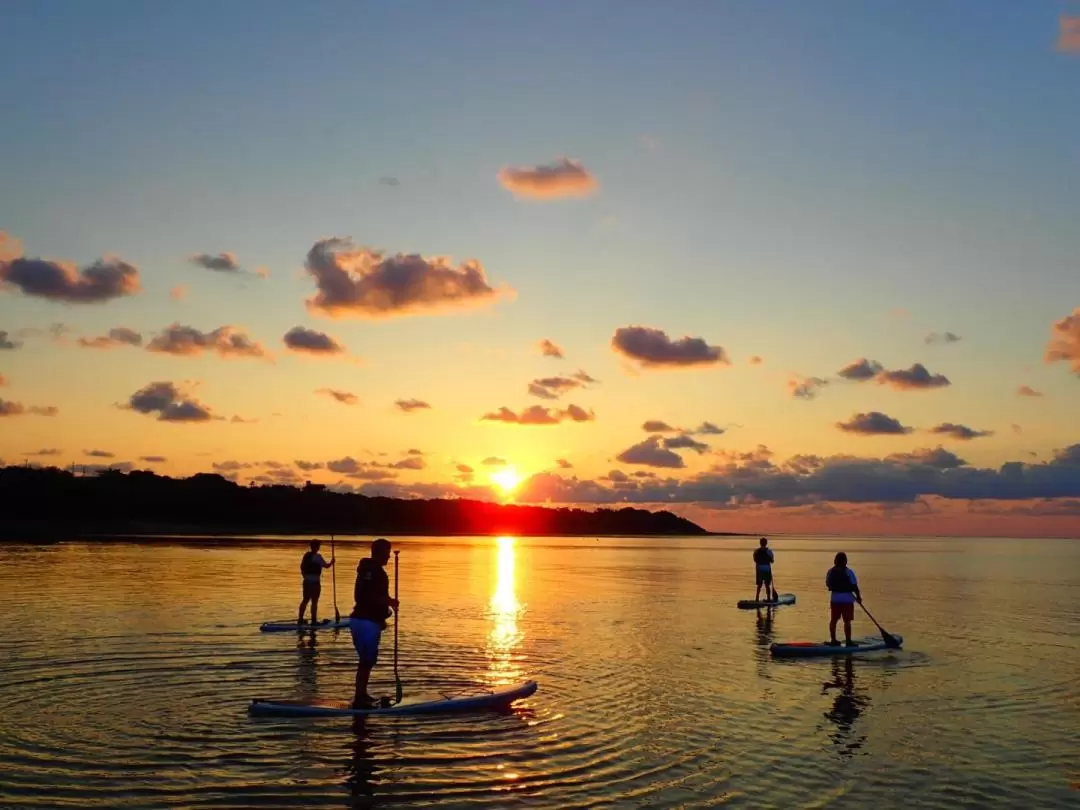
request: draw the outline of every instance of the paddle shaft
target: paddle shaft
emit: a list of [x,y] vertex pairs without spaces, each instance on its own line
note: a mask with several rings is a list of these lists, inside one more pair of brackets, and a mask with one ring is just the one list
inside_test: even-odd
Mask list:
[[[398,635],[400,606],[398,602],[398,607],[395,607],[394,622],[394,657],[393,662],[396,690],[396,700],[399,704],[402,699],[402,686],[398,670]],[[399,585],[398,564],[398,560],[399,550],[394,550],[394,599],[398,600]]]
[[334,539],[334,535],[331,533],[332,560],[334,563],[332,573],[332,583],[333,597],[335,616],[335,623],[340,623],[340,615],[336,600],[336,552]]
[[886,631],[881,626],[861,601],[857,602],[882,634],[883,639],[889,646],[899,646],[893,636]]

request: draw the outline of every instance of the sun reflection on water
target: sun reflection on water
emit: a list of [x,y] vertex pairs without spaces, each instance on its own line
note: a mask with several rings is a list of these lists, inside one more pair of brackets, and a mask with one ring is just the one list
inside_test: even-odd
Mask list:
[[495,588],[489,603],[489,615],[492,625],[488,635],[487,653],[489,661],[489,682],[495,686],[515,683],[521,680],[521,671],[514,654],[523,637],[517,622],[524,609],[516,595],[516,558],[515,537],[501,536],[496,539],[497,560]]

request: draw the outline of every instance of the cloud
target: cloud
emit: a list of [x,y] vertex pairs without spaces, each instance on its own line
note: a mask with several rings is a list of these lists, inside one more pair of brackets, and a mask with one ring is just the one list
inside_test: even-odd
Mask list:
[[[1047,363],[1063,361],[1068,362],[1072,371],[1080,375],[1080,307],[1076,307],[1072,313],[1054,324],[1051,331],[1052,336],[1046,350],[1044,358]],[[1080,23],[1078,29],[1077,37],[1080,38]]]
[[[390,468],[402,470],[418,470],[425,469],[427,465],[423,458],[416,456],[411,456],[393,463]],[[380,465],[371,465],[374,466],[382,466]]]
[[528,393],[533,396],[550,400],[558,399],[567,392],[579,388],[585,388],[588,384],[600,382],[583,371],[579,371],[570,376],[557,376],[534,379],[528,386]]
[[678,449],[691,449],[700,454],[710,449],[710,445],[696,440],[688,433],[684,433],[678,436],[665,438],[663,440],[663,446],[667,449],[673,450]]
[[26,406],[21,403],[0,398],[0,417],[11,417],[25,415],[55,416],[59,414],[59,409],[54,406]]
[[324,394],[334,399],[340,403],[347,405],[353,405],[359,402],[358,396],[350,392],[327,388],[320,388],[314,392],[318,394]]
[[504,466],[508,463],[506,460],[498,457],[491,456],[484,459],[480,464],[487,466]]
[[8,382],[4,375],[0,374],[0,387],[5,387],[8,383]]
[[24,343],[9,338],[9,332],[5,330],[0,330],[0,350],[15,350],[21,347]]
[[844,379],[852,381],[864,381],[872,379],[878,375],[883,370],[883,366],[875,361],[871,361],[865,358],[861,358],[845,367],[838,372],[838,376]]
[[933,427],[930,432],[936,434],[949,436],[954,439],[966,441],[981,437],[993,436],[994,431],[980,431],[961,424],[950,423],[946,422]]
[[573,468],[573,464],[564,458],[560,458],[556,460],[557,466],[562,469],[569,469]]
[[205,422],[215,418],[209,408],[181,390],[170,381],[158,381],[150,383],[132,394],[125,408],[146,415],[157,413],[157,421],[170,422]]
[[687,465],[680,455],[663,446],[661,436],[651,436],[646,439],[622,451],[615,459],[621,463],[648,466],[660,468],[683,468]]
[[1017,389],[1017,393],[1019,396],[1032,397],[1043,397],[1044,395],[1042,392],[1038,391],[1027,385],[1022,385]]
[[1080,16],[1072,16],[1063,13],[1059,18],[1059,31],[1056,46],[1060,52],[1080,54]]
[[689,432],[699,435],[721,435],[725,433],[725,429],[718,426],[708,421],[703,421],[697,428]]
[[163,463],[167,462],[167,458],[163,456],[157,455],[148,455],[140,457],[140,461],[151,463]]
[[111,452],[97,449],[93,449],[89,450],[84,450],[84,455],[97,458],[115,458],[115,454]]
[[828,384],[828,380],[820,377],[809,377],[800,379],[796,378],[789,379],[787,385],[793,397],[810,400],[816,397],[818,389]]
[[404,412],[409,413],[415,410],[430,409],[432,406],[428,403],[424,401],[416,399],[399,399],[395,401],[395,406]]
[[174,322],[149,342],[146,347],[148,351],[169,354],[176,356],[194,356],[213,351],[223,357],[269,358],[270,354],[262,344],[252,340],[244,330],[230,325],[226,325],[205,333],[193,327],[179,324]]
[[177,285],[172,288],[169,293],[170,298],[175,301],[179,301],[185,299],[190,289],[185,285]]
[[950,379],[941,374],[931,374],[921,363],[915,363],[908,369],[882,371],[878,376],[878,384],[886,384],[900,390],[926,390],[944,387],[951,385]]
[[189,257],[191,263],[207,270],[224,273],[239,273],[243,272],[235,254],[230,252],[224,252],[216,255],[206,253],[196,254]]
[[939,332],[930,332],[924,339],[925,344],[948,344],[958,342],[963,338],[951,332],[937,333]]
[[563,359],[565,355],[562,349],[549,339],[543,339],[538,344],[539,350],[542,356],[551,357],[559,359]]
[[303,471],[308,472],[319,470],[324,468],[324,464],[320,462],[313,462],[301,460],[297,460],[293,462],[297,468]]
[[361,462],[350,456],[339,459],[328,461],[325,466],[329,471],[343,474],[356,473],[365,466],[363,462]]
[[125,327],[116,327],[110,329],[106,335],[89,338],[79,338],[77,342],[82,347],[105,349],[121,346],[133,346],[138,347],[142,345],[143,337],[139,332]]
[[378,318],[410,315],[491,305],[498,299],[511,294],[510,288],[496,289],[489,284],[483,266],[477,260],[468,260],[455,268],[445,256],[425,258],[415,254],[386,256],[383,252],[356,246],[347,238],[328,238],[315,243],[307,254],[306,269],[316,282],[318,292],[306,301],[308,311],[331,317],[355,317]]
[[763,358],[757,355],[754,355],[750,357],[748,361],[750,365],[761,365],[763,362]]
[[56,456],[61,454],[62,450],[55,448],[43,448],[36,451],[26,453],[23,455],[37,457]]
[[346,352],[346,348],[332,337],[324,333],[299,326],[295,326],[283,335],[283,341],[290,350],[311,355],[322,356],[340,354]]
[[351,473],[346,474],[347,478],[358,480],[380,481],[398,478],[396,473],[385,469],[371,468],[364,468]]
[[661,420],[646,420],[641,426],[642,430],[649,433],[657,433],[676,432],[676,428]]
[[595,414],[571,403],[565,410],[551,409],[538,405],[529,406],[517,414],[505,406],[500,407],[498,411],[486,413],[481,417],[481,421],[491,421],[524,425],[554,425],[564,421],[583,422],[595,420]]
[[213,470],[220,472],[236,472],[245,469],[250,469],[258,466],[254,463],[250,462],[242,462],[234,460],[226,460],[221,462],[213,462],[211,466]]
[[426,454],[418,449],[412,448],[407,450],[407,455],[423,456]]
[[592,193],[599,187],[595,177],[578,162],[562,156],[552,164],[535,166],[530,168],[505,167],[499,171],[497,177],[501,184],[515,195],[538,199],[550,199],[569,196],[584,196]]
[[878,411],[854,414],[847,422],[837,422],[836,426],[843,431],[863,435],[896,435],[912,433],[913,428],[903,426],[899,421]]
[[707,365],[731,365],[723,347],[708,345],[704,339],[685,336],[677,340],[672,340],[660,329],[639,326],[619,327],[612,337],[611,344],[614,351],[636,361],[643,367],[658,368],[683,368]]
[[20,249],[15,241],[0,234],[0,289],[7,285],[18,288],[24,295],[55,301],[80,304],[100,303],[142,292],[138,268],[114,256],[106,256],[80,269],[71,263],[19,256],[3,258]]
[[398,178],[391,176],[383,176],[378,179],[377,184],[385,186],[396,187],[400,186],[400,181]]

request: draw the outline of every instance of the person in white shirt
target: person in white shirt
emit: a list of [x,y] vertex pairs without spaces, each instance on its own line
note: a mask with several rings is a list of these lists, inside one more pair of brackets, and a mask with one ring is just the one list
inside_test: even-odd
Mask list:
[[304,614],[308,604],[311,603],[311,625],[317,624],[317,612],[319,599],[321,591],[321,570],[334,566],[334,559],[327,562],[319,552],[320,544],[318,540],[313,540],[310,544],[310,550],[303,555],[300,567],[302,575],[302,601],[299,607],[298,624],[304,624]]
[[843,618],[846,647],[858,646],[851,639],[851,623],[854,617],[854,604],[862,601],[855,572],[847,567],[847,556],[843,551],[835,555],[833,568],[828,571],[825,581],[826,586],[831,593],[830,604],[831,608],[830,631],[830,646],[840,646],[836,636],[836,626],[839,620]]

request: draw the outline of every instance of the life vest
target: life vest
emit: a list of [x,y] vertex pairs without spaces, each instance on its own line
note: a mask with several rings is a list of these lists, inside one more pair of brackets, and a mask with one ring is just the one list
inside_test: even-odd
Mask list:
[[761,565],[766,565],[771,564],[768,551],[766,548],[760,547],[754,551],[753,556],[755,563]]
[[828,573],[826,582],[828,590],[838,593],[853,593],[854,587],[852,584],[846,567],[838,567],[834,566]]
[[308,551],[303,555],[300,566],[300,570],[303,575],[313,575],[321,572],[321,567],[314,557],[316,552],[312,551]]

